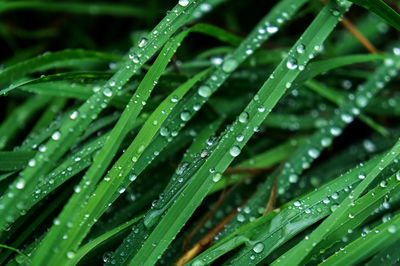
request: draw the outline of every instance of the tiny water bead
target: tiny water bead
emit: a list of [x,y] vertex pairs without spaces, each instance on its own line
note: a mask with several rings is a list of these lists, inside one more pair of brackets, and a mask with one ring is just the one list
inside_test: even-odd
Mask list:
[[189,4],[189,0],[179,0],[178,4],[181,6],[185,7],[186,6]]
[[69,251],[68,253],[67,251],[67,258],[69,259],[73,259],[75,257],[75,253],[73,251]]
[[231,147],[229,151],[231,156],[234,157],[236,157],[240,154],[241,150],[239,146],[234,146],[232,147]]
[[261,253],[264,249],[264,244],[260,242],[260,243],[255,244],[254,248],[253,246],[253,251],[256,253]]
[[222,70],[225,72],[229,73],[236,69],[237,65],[238,67],[238,62],[234,59],[228,59],[223,63],[222,68]]
[[303,54],[306,48],[304,44],[300,44],[296,47],[296,51],[300,54]]
[[103,95],[107,97],[111,97],[113,93],[111,89],[109,88],[105,88],[103,91]]
[[279,28],[278,27],[273,25],[268,25],[266,29],[268,33],[272,34],[278,32]]
[[291,174],[289,177],[289,182],[292,183],[297,183],[298,181],[298,175],[296,174]]
[[242,112],[239,116],[239,122],[242,123],[246,123],[249,117],[249,114],[246,112]]
[[33,159],[30,159],[28,163],[28,164],[30,167],[34,167],[36,165],[36,161],[33,157]]
[[286,65],[288,69],[294,70],[295,69],[298,67],[297,60],[295,58],[289,57],[291,58],[288,58]]
[[180,119],[183,121],[188,121],[190,118],[190,112],[186,111],[183,111],[180,115]]
[[55,131],[52,135],[51,138],[54,140],[59,140],[61,136],[61,133],[59,131]]
[[314,159],[315,159],[319,156],[320,152],[318,149],[314,148],[311,149],[307,151],[309,152],[307,152],[310,157]]
[[20,178],[20,180],[19,178],[16,184],[16,188],[19,189],[23,189],[25,187],[25,183],[26,183],[24,179]]
[[70,119],[73,120],[75,120],[78,116],[78,111],[73,111],[70,115]]
[[198,90],[198,94],[202,97],[209,97],[211,94],[211,90],[209,86],[203,85],[204,86],[200,86]]
[[360,180],[364,180],[366,176],[366,174],[364,173],[360,173],[358,176],[358,177]]
[[220,173],[215,173],[212,178],[213,181],[216,182],[220,181],[222,177],[222,174]]
[[142,38],[138,44],[139,49],[140,48],[143,48],[148,42],[149,41],[145,38]]

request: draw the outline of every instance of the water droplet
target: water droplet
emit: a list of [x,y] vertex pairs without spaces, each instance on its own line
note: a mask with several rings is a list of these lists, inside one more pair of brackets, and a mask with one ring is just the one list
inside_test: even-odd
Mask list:
[[121,194],[123,194],[124,193],[126,189],[124,187],[120,187],[122,188],[119,188],[118,192]]
[[103,95],[107,97],[111,97],[113,93],[111,89],[109,88],[105,88],[103,91]]
[[293,70],[297,68],[298,67],[297,60],[295,58],[291,57],[289,57],[286,64],[287,68]]
[[385,188],[387,186],[387,182],[383,180],[383,181],[380,182],[380,187]]
[[342,121],[346,123],[347,124],[352,122],[353,120],[353,116],[349,114],[341,114],[341,117]]
[[164,136],[168,136],[170,132],[168,128],[166,127],[162,127],[160,130],[160,135],[166,137]]
[[296,48],[296,49],[299,54],[303,54],[305,50],[305,48],[306,48],[304,44],[299,44]]
[[217,181],[221,180],[222,174],[217,172],[217,173],[214,174],[212,178],[212,180],[215,182],[219,182]]
[[178,4],[181,6],[185,7],[186,6],[189,4],[189,0],[179,0]]
[[25,186],[25,180],[21,178],[19,178],[16,184],[16,188],[19,189],[23,189]]
[[237,65],[238,67],[238,62],[235,60],[233,59],[229,59],[225,61],[222,66],[222,70],[225,72],[229,73],[236,69]]
[[294,174],[291,174],[289,177],[289,182],[292,183],[297,183],[298,181],[298,175]]
[[239,142],[243,141],[244,137],[244,135],[238,135],[236,138],[237,141]]
[[249,117],[249,114],[246,112],[242,112],[239,116],[239,122],[242,123],[246,123]]
[[351,219],[353,219],[355,216],[351,213],[349,213],[348,217]]
[[245,218],[243,214],[238,214],[237,217],[237,221],[240,222],[244,222],[245,220]]
[[138,175],[132,174],[129,176],[129,180],[132,182],[136,180],[137,176]]
[[257,108],[258,111],[262,113],[263,112],[265,111],[265,107],[263,106],[261,106]]
[[388,227],[388,232],[391,233],[395,233],[396,231],[396,227],[393,225],[392,225]]
[[209,86],[208,86],[202,85],[204,86],[200,86],[198,90],[198,94],[203,97],[209,97],[211,94],[211,90]]
[[68,253],[67,251],[67,258],[69,259],[73,259],[75,257],[75,253],[73,251],[69,251]]
[[399,182],[400,180],[400,172],[399,170],[396,174],[396,178]]
[[364,180],[366,176],[366,174],[364,173],[360,173],[358,176],[359,179]]
[[361,95],[360,95],[356,97],[356,104],[360,107],[362,108],[366,106],[368,102],[368,100],[365,96]]
[[52,135],[51,138],[54,140],[59,140],[61,136],[61,133],[59,131],[55,131]]
[[323,147],[327,147],[331,145],[332,141],[331,138],[325,137],[321,139],[321,144]]
[[75,120],[78,116],[78,112],[77,111],[73,111],[70,115],[70,119],[73,120]]
[[269,25],[271,26],[267,26],[267,29],[266,27],[268,33],[272,34],[278,32],[278,30],[279,30],[277,26]]
[[172,96],[171,101],[171,102],[175,103],[179,101],[178,97],[176,96]]
[[293,206],[300,207],[301,206],[301,202],[297,200],[293,203],[295,205]]
[[181,120],[184,121],[188,121],[190,118],[190,112],[186,111],[183,111],[180,115]]
[[338,136],[342,133],[342,129],[338,127],[333,127],[330,129],[330,133],[334,136]]
[[256,253],[261,253],[264,249],[264,244],[260,242],[261,243],[257,243],[253,248],[253,251]]
[[319,150],[318,150],[315,148],[310,148],[312,149],[308,150],[308,154],[311,158],[316,159],[319,155],[320,154]]
[[36,161],[33,157],[33,159],[30,159],[28,163],[28,164],[30,167],[34,167],[36,165]]
[[239,146],[233,146],[230,150],[230,152],[229,150],[231,156],[233,157],[237,157],[240,153],[241,151]]
[[145,38],[142,38],[138,44],[139,49],[140,48],[143,48],[148,42],[149,41]]

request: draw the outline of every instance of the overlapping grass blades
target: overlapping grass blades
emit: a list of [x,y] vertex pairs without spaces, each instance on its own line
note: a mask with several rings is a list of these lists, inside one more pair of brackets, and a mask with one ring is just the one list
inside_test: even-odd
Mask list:
[[[274,7],[268,3],[229,2],[225,0],[182,0],[164,16],[158,12],[168,4],[155,0],[139,6],[135,0],[125,9],[123,0],[118,5],[74,2],[38,3],[19,1],[0,4],[0,11],[11,24],[0,24],[0,33],[15,55],[4,62],[5,68],[0,71],[0,92],[4,103],[0,137],[0,264],[47,265],[103,264],[110,265],[197,265],[220,264],[245,265],[390,264],[398,262],[400,188],[399,137],[400,96],[397,92],[400,48],[392,44],[393,31],[384,21],[395,25],[398,16],[376,1],[368,2],[333,0],[323,4],[304,0],[279,0]],[[14,17],[24,13],[32,16],[46,12],[60,12],[61,23],[27,32],[23,27],[13,30]],[[92,25],[68,25],[69,31],[61,31],[71,15],[79,21],[98,21],[103,35],[90,44]],[[362,9],[352,9],[342,26],[335,29],[352,3],[371,5],[382,20]],[[259,21],[255,18],[263,13],[258,7],[268,7],[269,13]],[[32,40],[32,47],[18,46],[22,41]],[[133,26],[130,36],[116,36]],[[42,14],[45,21],[55,19],[53,14]],[[61,39],[60,33],[67,37],[61,45],[52,41]],[[60,52],[42,53],[59,45]],[[124,58],[114,54],[121,54],[134,43]],[[195,22],[200,19],[220,26]],[[156,20],[162,20],[154,29],[152,24]],[[152,31],[136,30],[144,26]],[[48,40],[33,46],[41,38]]]
[[[340,6],[335,3],[331,3],[322,10],[319,15],[289,52],[287,58],[281,62],[267,81],[229,129],[224,131],[209,154],[201,164],[193,175],[190,182],[163,217],[146,240],[141,248],[132,260],[131,264],[139,264],[154,263],[156,259],[164,250],[183,225],[211,188],[216,177],[224,171],[235,157],[239,155],[241,149],[254,133],[255,128],[258,127],[272,109],[300,72],[298,66],[305,66],[310,59],[308,55],[316,53],[314,47],[319,47],[332,30],[338,21],[338,16],[342,15],[350,5],[345,3]],[[224,63],[226,72],[232,71],[237,62],[232,59],[227,59]],[[158,243],[161,239],[165,240],[154,248],[152,243]],[[301,53],[298,53],[298,46],[304,47]],[[338,14],[332,13],[331,9],[338,10]],[[318,38],[313,35],[319,31]],[[238,135],[240,141],[235,140]],[[191,197],[188,203],[187,197]]]
[[100,111],[106,107],[113,95],[125,85],[133,74],[153,55],[157,52],[158,47],[162,46],[175,31],[184,23],[189,13],[199,5],[201,1],[197,1],[184,6],[178,4],[166,18],[158,24],[146,40],[146,46],[139,45],[132,48],[125,62],[118,72],[95,94],[88,99],[74,114],[71,119],[65,122],[60,129],[54,132],[51,139],[45,145],[46,148],[36,154],[32,160],[31,167],[27,168],[21,173],[19,178],[10,187],[6,197],[1,198],[0,221],[0,228],[5,229],[10,222],[14,221],[19,213],[25,208],[25,201],[29,200],[29,196],[33,191],[34,187],[43,175],[48,172],[55,163],[73,144],[76,139],[86,128],[89,123],[96,118]]

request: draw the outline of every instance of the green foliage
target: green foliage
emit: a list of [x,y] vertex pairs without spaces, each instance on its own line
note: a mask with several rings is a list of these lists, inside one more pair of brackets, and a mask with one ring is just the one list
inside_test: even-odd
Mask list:
[[[213,264],[252,265],[315,265],[394,264],[400,261],[398,246],[400,239],[400,146],[398,74],[400,67],[400,48],[393,37],[400,25],[398,14],[382,1],[358,1],[332,0],[323,5],[320,1],[293,0],[267,1],[181,0],[173,7],[163,0],[91,3],[85,2],[6,1],[0,4],[2,15],[0,34],[9,50],[0,73],[1,117],[0,130],[0,264],[17,265],[162,265],[206,265]],[[338,26],[347,12],[354,25]],[[371,49],[367,39],[382,52],[368,54],[364,47]],[[351,9],[352,2],[369,10]],[[21,23],[33,17],[32,26]]]

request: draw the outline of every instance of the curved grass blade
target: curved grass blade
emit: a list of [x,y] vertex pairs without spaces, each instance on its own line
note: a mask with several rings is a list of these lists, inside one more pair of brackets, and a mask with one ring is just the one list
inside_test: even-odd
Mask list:
[[[11,85],[10,83],[16,81],[24,76],[28,74],[34,73],[38,71],[42,71],[57,67],[61,67],[72,66],[85,60],[119,61],[122,59],[116,56],[105,53],[93,51],[89,51],[80,49],[66,49],[66,50],[54,52],[48,52],[34,58],[30,59],[24,61],[8,67],[4,70],[0,72],[0,86],[3,87],[7,85]],[[0,95],[5,94],[12,89],[6,88],[0,90]]]
[[400,15],[386,4],[384,1],[380,0],[349,0],[351,1],[358,5],[363,7],[373,12],[383,19],[389,24],[395,28],[399,31],[400,31]]

